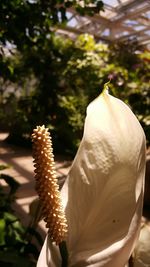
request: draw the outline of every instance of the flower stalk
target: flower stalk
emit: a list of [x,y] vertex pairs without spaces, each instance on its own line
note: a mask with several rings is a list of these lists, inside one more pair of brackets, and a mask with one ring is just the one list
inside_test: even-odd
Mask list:
[[134,267],[134,259],[132,254],[129,259],[129,267]]
[[61,267],[68,267],[68,252],[67,248],[66,243],[67,242],[63,241],[59,244],[59,248],[62,259]]

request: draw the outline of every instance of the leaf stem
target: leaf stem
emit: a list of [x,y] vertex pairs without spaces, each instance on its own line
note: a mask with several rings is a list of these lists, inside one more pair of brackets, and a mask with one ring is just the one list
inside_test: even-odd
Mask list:
[[134,260],[132,254],[129,259],[129,267],[134,267]]
[[67,248],[66,243],[67,242],[63,241],[59,244],[59,248],[62,259],[62,263],[61,267],[67,267],[68,265],[68,252]]

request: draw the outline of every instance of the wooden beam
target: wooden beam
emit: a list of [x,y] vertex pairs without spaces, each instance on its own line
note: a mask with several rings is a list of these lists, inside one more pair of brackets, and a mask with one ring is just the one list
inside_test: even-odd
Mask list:
[[[73,33],[77,35],[85,33],[85,31],[83,30],[78,29],[68,26],[62,27],[64,26],[59,26],[59,28],[55,30],[58,31],[59,31],[59,29],[67,33],[68,32]],[[91,33],[97,40],[101,40],[107,42],[109,42],[109,38],[98,35],[95,33],[92,34],[91,32],[90,35]],[[87,31],[86,33],[88,33]]]
[[[140,29],[142,30],[135,31],[131,34],[124,36],[120,37],[120,39],[121,41],[125,39],[129,38],[133,36],[138,36],[141,32],[143,36],[144,35],[146,34],[144,32],[148,30],[150,30],[150,25],[144,29]],[[149,37],[150,39],[150,36]]]
[[116,11],[118,12],[122,12],[120,13],[125,12],[129,12],[130,9],[135,8],[141,4],[145,3],[144,2],[143,0],[138,0],[138,2],[137,4],[137,0],[131,0],[133,1],[130,0],[129,1],[121,4],[120,6],[116,7]]
[[[143,15],[149,11],[150,11],[150,0],[130,0],[125,2],[125,4],[122,0],[118,0],[118,7],[112,7],[111,4],[109,5],[106,4],[106,10],[118,13],[116,15],[109,17],[102,16],[102,12],[91,17],[86,15],[82,17],[72,8],[68,9],[68,11],[76,21],[75,27],[67,25],[65,26],[59,26],[60,30],[66,34],[70,34],[77,35],[85,33],[85,32],[94,36],[96,40],[101,40],[105,42],[112,42],[116,41],[129,39],[130,37],[135,36],[138,40],[140,36],[139,42],[146,42],[148,37],[150,39],[149,35],[144,32],[150,29],[150,22],[149,18]],[[127,24],[127,20],[134,20],[138,22],[138,24],[133,26]],[[106,29],[110,30],[108,36],[103,36],[103,31],[108,30]],[[145,29],[135,30],[135,29],[136,26],[145,26]],[[123,32],[128,32],[124,37]],[[119,37],[116,37],[117,33]]]
[[141,14],[146,12],[150,10],[150,6],[144,6],[144,7],[140,9],[133,12],[134,11],[127,13],[129,12],[127,12],[119,18],[117,18],[117,15],[115,19],[114,17],[112,23],[118,22],[116,23],[121,23],[125,20],[134,18],[138,18],[139,14],[140,16]]

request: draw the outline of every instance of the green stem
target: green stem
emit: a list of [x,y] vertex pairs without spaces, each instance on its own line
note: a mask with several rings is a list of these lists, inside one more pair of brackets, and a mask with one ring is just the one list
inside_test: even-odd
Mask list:
[[59,248],[62,259],[62,263],[61,267],[67,267],[68,265],[68,252],[67,248],[66,243],[67,242],[63,241],[59,244]]
[[134,267],[134,260],[132,254],[129,259],[129,267]]

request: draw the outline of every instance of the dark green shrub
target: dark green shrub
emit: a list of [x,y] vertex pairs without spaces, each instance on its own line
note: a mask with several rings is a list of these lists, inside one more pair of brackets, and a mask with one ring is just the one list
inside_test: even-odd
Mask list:
[[[4,267],[17,267],[21,266],[26,267],[35,267],[36,263],[39,253],[39,248],[37,248],[37,244],[42,245],[43,241],[41,237],[37,231],[33,228],[28,227],[24,227],[13,210],[12,205],[15,199],[15,195],[17,188],[18,190],[19,185],[11,176],[1,173],[0,176],[0,180],[5,182],[8,188],[6,188],[0,184],[0,265]],[[0,165],[0,171],[8,167],[4,165]],[[35,244],[31,242],[34,237],[36,240],[36,244]]]

